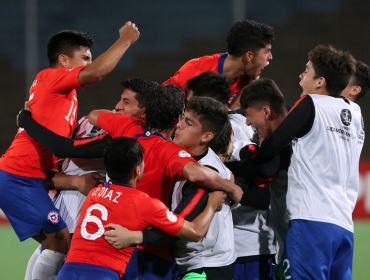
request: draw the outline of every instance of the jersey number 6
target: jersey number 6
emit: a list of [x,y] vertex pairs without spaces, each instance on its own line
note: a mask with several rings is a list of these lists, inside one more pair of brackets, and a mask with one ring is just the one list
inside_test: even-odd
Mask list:
[[[102,205],[100,204],[94,204],[88,208],[86,215],[82,223],[81,228],[81,233],[82,237],[88,240],[94,240],[100,237],[104,234],[105,230],[101,220],[106,221],[107,221],[108,213],[107,209]],[[86,229],[87,222],[91,222],[96,224],[98,228],[98,231],[94,233],[88,233]],[[99,210],[102,214],[101,219],[95,216],[91,215],[92,210]]]

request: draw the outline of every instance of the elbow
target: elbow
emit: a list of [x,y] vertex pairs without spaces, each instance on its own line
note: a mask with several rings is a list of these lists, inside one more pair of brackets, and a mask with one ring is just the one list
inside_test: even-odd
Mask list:
[[202,240],[202,239],[205,234],[204,232],[194,230],[189,238],[190,240],[190,241],[194,242],[198,242]]

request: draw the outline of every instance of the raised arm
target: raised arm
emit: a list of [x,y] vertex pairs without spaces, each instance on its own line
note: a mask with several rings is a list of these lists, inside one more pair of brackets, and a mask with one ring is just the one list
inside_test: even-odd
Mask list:
[[119,29],[120,38],[105,52],[95,59],[92,63],[81,70],[78,77],[80,85],[84,87],[94,83],[98,82],[111,72],[117,64],[121,58],[127,50],[139,37],[140,33],[137,28],[135,24],[128,21],[124,26]]

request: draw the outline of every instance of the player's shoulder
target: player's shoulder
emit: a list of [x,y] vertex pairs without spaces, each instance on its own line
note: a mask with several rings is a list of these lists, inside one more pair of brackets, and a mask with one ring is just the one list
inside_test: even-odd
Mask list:
[[200,57],[191,59],[186,63],[189,64],[201,66],[208,65],[209,63],[213,63],[212,64],[218,61],[219,58],[221,57],[222,53],[218,53],[211,55],[207,55]]

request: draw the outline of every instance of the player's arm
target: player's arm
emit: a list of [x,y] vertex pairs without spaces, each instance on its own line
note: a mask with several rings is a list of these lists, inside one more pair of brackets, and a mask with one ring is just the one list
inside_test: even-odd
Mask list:
[[105,178],[97,173],[90,173],[79,176],[75,175],[68,175],[53,171],[49,171],[46,178],[44,181],[46,185],[47,185],[49,189],[64,190],[77,190],[86,196],[88,195],[89,191],[100,184],[101,184],[101,180]]
[[44,127],[35,121],[33,119],[30,111],[29,110],[28,102],[26,102],[26,109],[21,111],[17,118],[18,126],[24,128],[29,136],[38,142],[54,155],[58,157],[88,158],[95,158],[102,157],[106,141],[111,138],[109,134],[101,134],[101,135],[89,138],[71,139],[61,136]]
[[134,23],[128,21],[124,26],[119,29],[119,33],[120,37],[109,49],[98,57],[89,65],[83,68],[79,73],[78,79],[81,86],[83,87],[97,82],[104,78],[108,74],[112,71],[127,50],[139,37],[140,33]]
[[289,145],[290,141],[297,137],[302,137],[308,133],[311,129],[314,121],[315,115],[315,108],[312,99],[309,95],[306,95],[299,100],[298,100],[289,113],[276,130],[268,137],[263,141],[260,148],[258,152],[258,156],[256,159],[257,162],[266,162],[275,156],[279,153],[286,147]]
[[236,206],[239,202],[241,198],[243,193],[242,189],[231,181],[227,179],[222,178],[218,173],[211,169],[207,167],[202,166],[197,163],[193,162],[189,162],[185,164],[182,173],[183,177],[192,182],[197,184],[202,187],[214,191],[224,191],[229,197],[232,201],[231,207]]
[[111,111],[105,110],[103,109],[99,109],[101,110],[93,110],[88,114],[87,118],[90,124],[95,125],[93,126],[101,128],[100,127],[98,123],[98,118],[100,114],[100,113],[105,112],[109,112],[113,113]]
[[[202,237],[206,234],[215,212],[218,207],[222,207],[222,205],[226,196],[223,192],[216,191],[209,194],[208,202],[203,212],[199,215],[191,222],[185,220],[183,226],[179,232],[175,236],[188,240],[196,242],[200,241]],[[142,231],[130,231],[123,227],[119,225],[113,224],[108,224],[105,228],[114,230],[104,232],[105,240],[116,249],[122,249],[132,245],[142,244],[143,240],[143,235]]]

